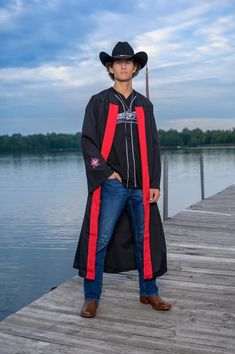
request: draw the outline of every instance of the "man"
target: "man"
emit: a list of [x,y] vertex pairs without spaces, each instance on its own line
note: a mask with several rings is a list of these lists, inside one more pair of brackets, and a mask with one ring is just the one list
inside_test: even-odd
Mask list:
[[144,304],[151,304],[152,308],[158,310],[169,310],[171,305],[163,301],[159,295],[156,278],[167,272],[165,239],[157,204],[160,194],[159,190],[161,169],[157,130],[151,102],[145,97],[132,89],[132,78],[146,65],[148,58],[146,52],[139,52],[135,54],[128,42],[118,42],[114,48],[111,56],[104,52],[100,52],[100,59],[114,82],[114,86],[91,97],[86,109],[82,131],[82,149],[86,170],[88,186],[88,198],[81,232],[73,267],[79,269],[79,275],[84,277],[84,290],[85,300],[80,315],[84,317],[94,317],[101,297],[102,287],[103,271],[112,272],[118,272],[138,269],[140,300]]

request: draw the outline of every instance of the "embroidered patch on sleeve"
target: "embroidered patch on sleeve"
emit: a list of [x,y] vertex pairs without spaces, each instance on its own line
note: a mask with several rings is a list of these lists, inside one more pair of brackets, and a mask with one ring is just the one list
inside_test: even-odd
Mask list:
[[99,166],[100,164],[99,159],[97,158],[91,158],[90,165],[91,163],[92,168],[95,168]]

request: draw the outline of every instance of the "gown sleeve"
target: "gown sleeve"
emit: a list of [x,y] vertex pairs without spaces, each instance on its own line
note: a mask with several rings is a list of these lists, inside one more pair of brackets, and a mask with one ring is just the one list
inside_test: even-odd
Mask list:
[[83,157],[84,159],[87,179],[88,191],[89,193],[93,191],[103,183],[113,172],[110,166],[107,165],[101,154],[101,145],[97,136],[97,120],[95,106],[95,102],[92,96],[86,108],[85,113],[82,129],[81,144]]
[[155,188],[160,189],[161,171],[161,165],[160,148],[157,127],[153,111],[153,106],[151,106],[150,113],[150,125],[152,137],[151,141],[152,143],[152,149],[151,147],[152,153],[152,167],[150,171],[150,188]]

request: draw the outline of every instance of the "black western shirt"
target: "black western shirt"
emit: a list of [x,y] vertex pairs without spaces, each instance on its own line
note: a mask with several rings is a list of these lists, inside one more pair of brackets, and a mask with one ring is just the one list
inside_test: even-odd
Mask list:
[[127,99],[113,88],[112,89],[112,93],[116,98],[119,104],[119,111],[116,124],[116,128],[113,143],[107,163],[113,170],[119,173],[122,179],[122,183],[128,188],[142,188],[142,181],[141,162],[139,141],[137,121],[136,114],[134,106],[135,106],[136,93],[134,90]]

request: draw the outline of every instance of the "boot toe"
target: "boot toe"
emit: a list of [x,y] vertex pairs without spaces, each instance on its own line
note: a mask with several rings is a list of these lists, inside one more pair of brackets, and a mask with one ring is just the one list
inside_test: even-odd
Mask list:
[[89,318],[97,316],[96,315],[96,311],[98,307],[98,302],[96,301],[85,301],[83,305],[82,309],[79,316]]
[[140,298],[140,302],[144,304],[151,304],[152,308],[156,310],[165,311],[170,310],[172,307],[172,305],[162,300],[160,296],[145,296],[141,295]]

